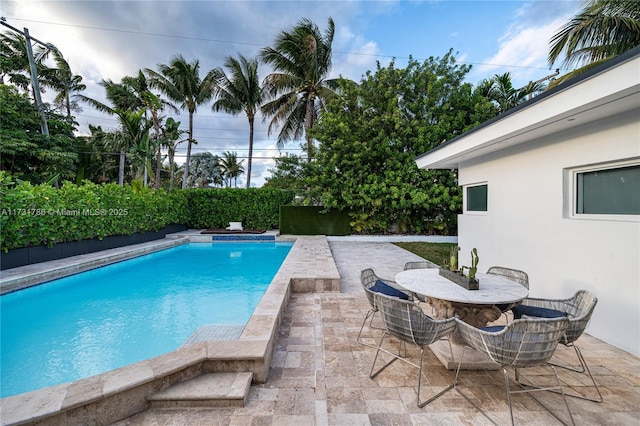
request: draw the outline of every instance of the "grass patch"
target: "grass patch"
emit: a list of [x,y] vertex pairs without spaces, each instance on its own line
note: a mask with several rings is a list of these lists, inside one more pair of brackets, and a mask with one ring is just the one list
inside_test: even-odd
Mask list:
[[454,243],[440,243],[418,242],[398,242],[394,244],[423,258],[439,265],[443,265],[444,261],[449,259],[450,248],[457,245]]

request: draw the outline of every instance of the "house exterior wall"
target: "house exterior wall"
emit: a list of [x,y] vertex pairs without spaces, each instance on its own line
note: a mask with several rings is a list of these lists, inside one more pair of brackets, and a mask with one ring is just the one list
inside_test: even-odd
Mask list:
[[459,218],[460,265],[469,265],[470,250],[476,246],[479,256],[479,271],[484,272],[491,266],[497,265],[524,270],[530,275],[530,297],[568,298],[581,289],[589,290],[599,298],[587,333],[640,357],[640,216],[628,216],[619,221],[612,217],[586,218],[569,217],[567,205],[573,198],[566,170],[575,167],[640,157],[640,109],[600,121],[589,123],[546,138],[531,141],[459,165],[459,182],[462,186],[483,183],[488,185],[488,212],[464,212]]

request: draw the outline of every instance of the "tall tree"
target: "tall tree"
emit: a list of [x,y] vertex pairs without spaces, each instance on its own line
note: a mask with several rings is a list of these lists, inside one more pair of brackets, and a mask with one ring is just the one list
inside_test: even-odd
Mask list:
[[81,113],[82,109],[77,102],[78,97],[77,94],[85,90],[86,86],[82,81],[83,77],[79,75],[74,75],[67,61],[58,50],[53,50],[53,56],[56,66],[53,68],[46,69],[43,73],[47,78],[46,84],[51,86],[57,93],[53,104],[65,113],[68,119],[72,119],[72,111]]
[[169,161],[169,191],[173,190],[173,185],[175,169],[174,164],[175,154],[177,146],[180,143],[184,141],[179,139],[186,132],[179,129],[180,122],[176,122],[173,118],[169,117],[166,120],[162,129],[161,146],[167,149],[167,154]]
[[226,58],[224,65],[230,72],[229,77],[221,67],[216,69],[218,75],[215,93],[216,100],[212,107],[213,111],[222,111],[233,114],[245,113],[249,123],[249,146],[246,187],[249,188],[251,176],[254,138],[254,125],[255,117],[264,99],[258,76],[258,61],[254,59],[248,59],[239,53],[237,59],[230,56]]
[[27,54],[27,48],[25,39],[22,35],[14,33],[4,33],[0,35],[0,84],[10,83],[26,92],[30,89],[30,75],[29,62]]
[[219,164],[222,171],[223,176],[227,179],[227,186],[230,187],[231,185],[231,180],[234,179],[235,185],[237,188],[237,178],[244,172],[244,168],[241,163],[245,160],[238,161],[237,153],[228,151],[223,154],[223,157],[219,160]]
[[118,150],[119,154],[119,164],[118,185],[124,185],[124,176],[126,161],[126,155],[134,146],[139,147],[146,146],[146,143],[141,143],[146,134],[148,139],[148,132],[151,126],[150,122],[144,118],[145,108],[136,103],[130,104],[128,101],[127,89],[124,84],[113,83],[111,80],[103,80],[102,85],[105,87],[107,99],[113,104],[109,105],[83,95],[77,95],[80,99],[88,103],[97,110],[117,117],[121,130],[117,132],[110,133],[105,140],[108,144],[109,148]]
[[198,106],[210,100],[212,96],[214,82],[216,73],[210,71],[204,78],[200,79],[200,67],[198,59],[189,63],[181,55],[177,55],[167,64],[158,64],[158,72],[147,68],[145,71],[149,77],[151,85],[157,88],[167,95],[172,100],[181,103],[180,108],[188,110],[189,116],[188,145],[182,184],[184,190],[187,186],[192,144],[196,142],[193,136],[193,118]]
[[169,109],[175,112],[179,112],[175,105],[167,101],[151,91],[149,81],[141,69],[136,76],[127,76],[122,78],[122,84],[127,91],[130,99],[128,100],[129,104],[136,104],[146,109],[145,115],[149,114],[152,130],[153,128],[154,135],[151,141],[156,147],[156,165],[157,175],[154,177],[156,190],[160,187],[160,170],[162,169],[161,162],[161,153],[162,143],[159,141],[162,136],[162,118],[159,112]]
[[71,124],[63,117],[49,110],[45,111],[48,117],[50,131],[48,136],[41,133],[40,128],[40,113],[35,105],[31,101],[26,93],[19,93],[15,87],[0,84],[0,170],[8,171],[15,176],[33,183],[42,183],[56,178],[67,179],[73,179],[78,161],[78,156],[74,149],[75,141]]
[[275,72],[267,76],[263,83],[268,94],[274,99],[262,106],[262,112],[267,117],[272,117],[268,129],[270,133],[276,126],[281,126],[278,138],[278,145],[281,146],[287,141],[299,139],[306,135],[308,159],[312,157],[314,145],[309,131],[314,125],[321,111],[325,106],[328,99],[335,95],[339,79],[326,79],[331,69],[332,55],[332,44],[335,28],[334,21],[329,17],[327,29],[323,35],[315,23],[303,18],[291,31],[283,31],[277,36],[274,47],[263,48],[260,55],[263,62],[272,66]]
[[430,58],[422,63],[410,59],[405,69],[397,69],[393,62],[383,69],[379,64],[376,72],[367,72],[357,87],[346,85],[332,101],[312,131],[315,138],[320,142],[316,159],[310,163],[306,180],[311,191],[310,198],[328,208],[337,208],[349,212],[354,230],[362,232],[389,232],[444,233],[455,232],[457,215],[461,207],[461,196],[455,172],[418,169],[415,162],[416,157],[495,115],[495,110],[486,98],[474,95],[471,85],[464,82],[470,67],[456,64],[451,51],[442,58]]
[[548,58],[549,64],[552,65],[560,59],[565,66],[582,65],[604,60],[623,53],[640,44],[640,0],[589,0],[583,9],[559,30],[550,40],[551,47]]

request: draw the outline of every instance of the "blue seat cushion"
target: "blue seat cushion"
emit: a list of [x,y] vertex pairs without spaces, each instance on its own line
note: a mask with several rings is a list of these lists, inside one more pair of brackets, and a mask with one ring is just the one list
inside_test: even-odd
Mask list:
[[491,332],[493,333],[502,331],[505,327],[504,325],[499,325],[495,326],[491,326],[483,327],[480,329],[487,332]]
[[378,280],[370,289],[371,291],[378,292],[382,294],[399,298],[405,300],[409,300],[409,296],[406,294],[392,287],[380,280]]
[[549,318],[555,318],[566,317],[568,313],[552,309],[522,305],[516,305],[512,310],[515,319],[520,319],[524,315],[532,317]]

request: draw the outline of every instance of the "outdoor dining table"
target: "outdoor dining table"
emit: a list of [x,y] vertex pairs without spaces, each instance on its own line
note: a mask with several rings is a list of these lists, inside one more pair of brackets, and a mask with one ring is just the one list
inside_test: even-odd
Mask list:
[[[448,318],[457,316],[463,321],[477,327],[482,327],[500,318],[501,310],[495,305],[505,305],[519,302],[528,296],[528,289],[524,286],[503,276],[479,273],[475,275],[479,282],[479,290],[468,290],[440,275],[438,268],[425,268],[402,271],[395,276],[395,280],[399,286],[413,293],[424,296],[426,301],[432,306],[435,318]],[[452,339],[453,355],[449,350],[448,344],[442,342],[431,345],[431,349],[446,368],[451,369],[458,367],[456,361],[461,354],[463,347],[455,338]],[[499,367],[485,355],[480,353],[469,355],[472,350],[468,348],[465,357],[465,361],[461,368],[466,369],[495,369]]]

